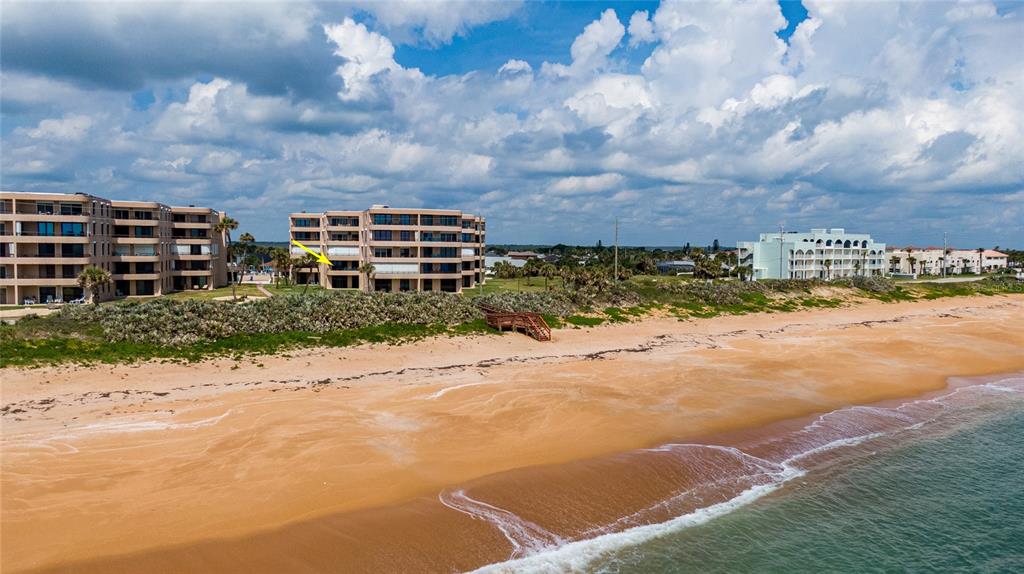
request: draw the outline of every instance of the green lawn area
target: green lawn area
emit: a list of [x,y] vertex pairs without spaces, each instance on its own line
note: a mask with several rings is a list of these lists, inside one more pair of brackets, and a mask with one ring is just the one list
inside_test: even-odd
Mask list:
[[[545,279],[542,277],[533,277],[517,279],[500,279],[491,277],[486,279],[482,290],[483,294],[510,291],[535,292],[541,292],[545,291]],[[547,280],[551,290],[560,290],[562,287],[562,279],[560,277]],[[468,295],[474,296],[480,294],[481,290],[477,287],[463,291]]]
[[[231,285],[210,290],[198,290],[180,291],[169,294],[167,297],[177,299],[213,299],[219,297],[228,297],[232,296],[232,287]],[[243,284],[235,286],[235,292],[238,297],[248,296],[253,297],[265,297],[266,295],[259,291],[256,285],[250,284]]]
[[37,304],[35,305],[0,305],[0,311],[7,310],[13,310],[29,308],[37,308],[44,309],[48,306],[44,304]]

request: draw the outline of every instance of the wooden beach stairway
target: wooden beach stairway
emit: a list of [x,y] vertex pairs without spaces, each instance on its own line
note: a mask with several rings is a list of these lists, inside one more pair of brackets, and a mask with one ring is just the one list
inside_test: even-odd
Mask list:
[[481,304],[480,309],[485,313],[485,319],[488,325],[501,331],[508,329],[522,332],[541,342],[551,340],[551,329],[543,318],[539,314],[530,312],[509,312],[500,310],[488,305]]

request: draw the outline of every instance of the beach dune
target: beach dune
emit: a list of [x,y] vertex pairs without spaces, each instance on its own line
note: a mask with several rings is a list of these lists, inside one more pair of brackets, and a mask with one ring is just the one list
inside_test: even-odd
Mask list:
[[[431,339],[406,345],[296,351],[282,356],[185,364],[9,369],[2,371],[2,571],[128,572],[437,571],[467,570],[636,524],[657,522],[691,509],[659,504],[683,489],[704,488],[710,472],[746,477],[706,491],[704,501],[723,501],[760,480],[756,462],[723,449],[693,448],[685,444],[746,444],[789,432],[822,414],[856,405],[881,404],[941,391],[961,378],[1024,371],[1024,296],[993,296],[892,304],[871,303],[842,309],[726,317],[694,321],[658,318],[604,327],[556,331],[552,344],[517,336]],[[776,464],[766,446],[763,465]]]

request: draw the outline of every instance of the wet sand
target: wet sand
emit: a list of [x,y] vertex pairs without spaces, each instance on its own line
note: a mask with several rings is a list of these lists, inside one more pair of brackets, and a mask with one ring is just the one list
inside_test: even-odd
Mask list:
[[[737,431],[749,437],[775,432],[775,423],[849,406],[918,395],[945,388],[949,377],[1024,371],[1024,296],[964,298],[683,322],[668,318],[590,329],[557,331],[554,343],[539,343],[521,336],[434,339],[404,346],[293,352],[286,356],[186,365],[166,364],[115,367],[3,370],[2,376],[2,563],[3,571],[365,571],[455,571],[525,555],[537,546],[589,535],[701,478],[658,454],[636,459],[636,450]],[[686,452],[683,457],[708,457],[710,467],[730,469],[735,459]],[[583,504],[559,491],[584,492],[602,504]],[[729,495],[725,486],[706,495],[707,501]]]

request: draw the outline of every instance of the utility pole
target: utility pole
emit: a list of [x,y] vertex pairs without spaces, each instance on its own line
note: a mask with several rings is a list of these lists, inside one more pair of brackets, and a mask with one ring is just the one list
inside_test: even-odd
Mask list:
[[614,281],[618,283],[618,243],[619,223],[619,219],[617,216],[615,220],[614,243]]
[[947,232],[943,232],[943,242],[942,265],[942,272],[941,274],[944,279],[946,277],[947,257],[947,250],[948,252],[947,243]]

